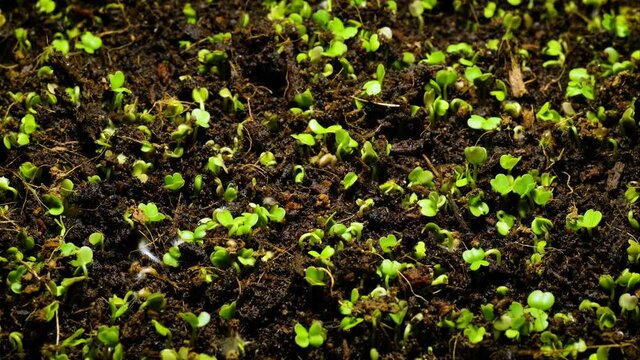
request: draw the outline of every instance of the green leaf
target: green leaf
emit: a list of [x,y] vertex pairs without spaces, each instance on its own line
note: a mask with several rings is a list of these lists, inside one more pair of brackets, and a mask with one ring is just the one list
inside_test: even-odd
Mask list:
[[230,320],[234,317],[236,310],[236,301],[230,302],[232,303],[222,305],[219,311],[219,316],[225,320]]
[[555,299],[554,295],[550,292],[544,292],[540,290],[535,290],[531,292],[527,299],[527,303],[530,307],[545,311],[549,309],[553,306]]

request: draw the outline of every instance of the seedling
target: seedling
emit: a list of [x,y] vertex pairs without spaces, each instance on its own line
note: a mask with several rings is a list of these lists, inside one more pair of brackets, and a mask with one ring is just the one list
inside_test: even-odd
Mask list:
[[159,222],[165,219],[167,217],[159,211],[155,203],[149,202],[148,204],[140,203],[138,207],[143,213],[142,221],[145,223]]
[[89,236],[88,240],[91,245],[98,247],[102,250],[104,250],[104,234],[100,232],[94,232]]
[[375,96],[379,95],[382,91],[382,86],[383,82],[386,72],[383,64],[378,64],[376,72],[376,79],[368,81],[364,84],[362,88],[365,94],[369,96]]
[[379,244],[384,253],[389,254],[390,254],[397,245],[401,242],[397,239],[395,235],[391,234],[385,237],[381,237],[379,240]]
[[358,179],[358,175],[353,172],[348,172],[345,176],[341,183],[343,185],[345,190],[347,190],[355,184]]
[[552,307],[555,301],[555,298],[553,294],[549,292],[544,292],[540,290],[536,290],[531,292],[527,299],[527,302],[530,307],[538,309],[544,311],[546,311]]
[[210,314],[204,311],[202,311],[198,316],[190,312],[182,313],[177,314],[192,327],[192,331],[190,344],[193,346],[196,340],[198,330],[204,327],[209,323],[210,319]]
[[495,255],[497,264],[500,264],[501,260],[501,255],[500,251],[496,249],[492,249],[485,251],[481,248],[471,248],[463,252],[463,257],[464,261],[470,264],[470,270],[474,271],[478,270],[480,267],[489,265],[489,262],[484,259],[490,255]]
[[570,80],[566,89],[566,97],[572,97],[581,95],[585,97],[586,99],[591,100],[595,100],[595,89],[594,91],[595,80],[593,76],[588,73],[587,69],[583,68],[573,68],[569,74]]
[[90,32],[86,31],[80,38],[80,42],[76,42],[75,47],[84,51],[89,54],[93,54],[102,47],[102,39],[99,37],[94,35]]
[[318,267],[310,266],[305,269],[305,280],[312,286],[326,286],[326,277],[328,270]]
[[502,120],[501,118],[497,117],[491,117],[485,118],[479,115],[474,114],[468,119],[467,123],[470,128],[480,130],[490,131],[498,129]]
[[299,94],[297,94],[294,98],[295,103],[302,108],[309,108],[312,106],[313,102],[313,96],[310,90],[311,89],[306,89],[305,91]]
[[564,65],[565,61],[564,47],[563,43],[557,40],[552,39],[547,43],[547,47],[543,48],[543,54],[554,58],[553,60],[548,60],[543,63],[543,67],[548,68],[546,67],[557,66],[561,67]]
[[631,263],[639,263],[640,261],[640,243],[632,239],[629,239],[628,242],[629,245],[627,249],[628,259]]
[[334,248],[330,246],[325,246],[321,253],[316,252],[318,251],[313,250],[308,252],[309,256],[310,255],[316,259],[320,260],[320,262],[326,266],[333,266],[332,262],[331,261],[331,256],[333,256],[335,252]]
[[327,337],[326,331],[323,327],[321,321],[314,320],[308,330],[302,324],[298,323],[295,325],[294,330],[296,334],[295,341],[298,346],[302,348],[306,348],[310,345],[315,348],[322,346]]
[[259,159],[260,163],[266,167],[271,167],[277,165],[277,162],[273,153],[269,151],[265,152],[262,152],[259,157]]
[[417,202],[420,207],[420,211],[422,215],[429,217],[434,217],[438,213],[440,208],[446,204],[447,200],[445,196],[438,193],[438,192],[434,191],[430,193],[428,198],[420,200]]
[[116,110],[122,107],[123,98],[125,93],[131,93],[131,91],[124,87],[125,80],[125,76],[123,72],[118,70],[114,73],[108,75],[111,91],[113,91],[115,95],[113,101],[113,105]]
[[84,246],[77,250],[76,255],[76,259],[69,262],[70,266],[71,265],[77,268],[74,274],[77,274],[81,269],[85,278],[88,279],[88,271],[87,266],[93,263],[93,253],[92,249],[86,246]]
[[571,214],[567,215],[566,222],[566,228],[574,231],[578,231],[581,229],[586,229],[590,237],[592,237],[592,232],[594,228],[596,228],[602,219],[602,213],[596,210],[588,209],[583,215],[579,215]]
[[170,266],[176,268],[179,266],[179,260],[181,256],[181,253],[178,246],[171,246],[168,252],[163,255],[162,261],[164,265]]
[[476,195],[469,198],[468,202],[468,206],[469,210],[473,216],[478,217],[488,214],[489,210],[488,204],[482,201],[482,192]]
[[8,178],[7,178],[3,176],[1,177],[0,178],[0,190],[7,191],[12,193],[14,199],[18,196],[18,191],[14,188],[10,186],[10,182]]
[[470,174],[467,166],[467,179],[473,184],[475,184],[477,180],[477,175],[479,166],[484,163],[487,159],[487,152],[485,148],[480,146],[473,146],[467,147],[464,150],[465,157],[467,162],[473,166],[473,172]]
[[235,316],[236,308],[236,301],[231,302],[231,303],[222,305],[219,311],[219,315],[222,319],[226,320],[230,320]]
[[185,183],[184,179],[180,173],[175,173],[172,175],[166,175],[164,179],[164,183],[165,183],[164,187],[169,190],[176,191],[183,187]]
[[152,319],[151,322],[153,324],[154,328],[158,334],[164,337],[167,337],[171,342],[172,334],[172,333],[170,329],[166,327],[155,319]]
[[424,169],[420,167],[416,167],[410,172],[408,176],[409,182],[409,187],[411,188],[417,186],[421,186],[432,187],[435,185],[433,181],[434,176],[432,172],[428,170],[424,170]]

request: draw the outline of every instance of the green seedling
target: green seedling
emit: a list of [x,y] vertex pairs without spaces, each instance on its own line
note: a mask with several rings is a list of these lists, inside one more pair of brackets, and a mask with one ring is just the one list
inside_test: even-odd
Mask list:
[[102,250],[104,250],[104,234],[100,232],[95,232],[91,234],[90,235],[88,239],[88,240],[90,244],[96,247],[98,247]]
[[378,275],[384,279],[386,287],[389,288],[389,281],[397,278],[401,272],[409,266],[409,264],[399,262],[395,260],[384,259],[380,265],[377,270]]
[[[40,174],[40,172],[39,168],[32,163],[30,162],[25,162],[20,165],[19,170],[20,174],[24,180],[28,182],[32,182],[38,178]],[[3,182],[2,178],[0,178],[0,187],[2,187],[2,182]]]
[[312,266],[305,268],[305,280],[312,286],[326,286],[326,279],[328,272],[328,270],[319,267]]
[[509,175],[501,174],[497,174],[491,181],[490,179],[490,184],[493,190],[499,193],[500,195],[505,196],[509,194],[513,190],[514,180],[513,176]]
[[162,261],[164,265],[170,266],[175,268],[179,267],[179,260],[181,256],[181,253],[178,246],[171,246],[168,252],[163,255]]
[[309,146],[314,146],[316,143],[315,139],[312,134],[300,133],[302,134],[297,134],[291,135],[294,139],[298,140],[301,144]]
[[543,63],[543,67],[547,68],[548,67],[556,66],[560,67],[564,66],[565,60],[566,58],[564,52],[564,46],[562,42],[557,40],[552,39],[548,42],[546,46],[542,52],[543,54],[553,58],[552,60],[548,60]]
[[160,212],[159,212],[157,207],[155,203],[149,202],[148,204],[140,203],[138,207],[143,213],[144,217],[143,222],[146,223],[160,222],[166,218],[166,216]]
[[17,198],[18,194],[18,192],[16,188],[10,186],[10,180],[3,176],[1,177],[0,178],[0,190],[7,191],[13,194],[13,199]]
[[130,303],[134,300],[134,291],[128,291],[122,299],[116,295],[114,295],[108,300],[111,314],[111,320],[112,322],[116,320],[126,313],[129,308]]
[[596,210],[589,209],[582,215],[577,215],[571,214],[567,215],[566,222],[566,228],[574,231],[578,231],[581,229],[586,229],[590,237],[592,237],[592,232],[594,228],[596,228],[602,219],[602,213]]
[[605,13],[602,20],[602,26],[604,29],[620,38],[624,38],[628,37],[631,32],[631,29],[628,22],[626,17],[621,14],[616,15],[612,9],[611,13]]
[[470,128],[478,130],[492,131],[493,130],[499,129],[502,119],[498,117],[491,117],[485,118],[479,115],[474,114],[468,119],[467,123]]
[[420,213],[425,216],[430,217],[434,217],[438,213],[440,208],[446,204],[447,200],[445,196],[439,194],[435,191],[430,193],[428,198],[420,200],[416,203],[420,206]]
[[379,95],[382,91],[382,87],[384,79],[386,72],[383,64],[378,64],[376,72],[376,79],[368,81],[364,84],[362,88],[365,94],[369,96],[375,96]]
[[89,54],[93,54],[102,47],[103,42],[101,38],[92,34],[93,33],[86,31],[81,37],[79,42],[76,42],[75,46],[76,48],[84,51]]
[[316,252],[318,251],[313,250],[308,252],[309,256],[310,255],[316,259],[320,260],[320,262],[326,266],[333,266],[331,259],[335,252],[334,248],[330,246],[325,246],[321,253]]
[[244,104],[239,100],[239,94],[233,95],[228,88],[224,88],[219,91],[219,96],[223,98],[223,103],[224,107],[227,111],[235,113],[240,112],[244,112],[245,108]]
[[489,265],[489,262],[485,258],[490,255],[495,255],[497,264],[500,264],[501,260],[501,255],[500,251],[496,249],[492,249],[485,251],[481,248],[471,248],[463,252],[463,257],[464,261],[470,264],[470,270],[474,271],[478,270],[480,267]]
[[183,187],[185,183],[184,179],[180,173],[175,173],[172,175],[166,175],[164,179],[164,183],[165,183],[164,187],[169,190],[176,191]]
[[378,34],[374,33],[368,38],[363,38],[362,41],[362,46],[365,51],[370,53],[371,52],[375,52],[379,49],[380,45],[380,40],[379,42]]
[[411,188],[417,186],[425,186],[430,188],[435,185],[433,180],[434,176],[432,172],[428,170],[424,170],[424,169],[420,167],[416,167],[410,172],[408,176],[409,182],[409,187]]
[[222,319],[226,320],[230,320],[235,316],[236,308],[236,301],[231,302],[231,303],[222,305],[219,311],[219,315]]
[[470,174],[467,166],[466,177],[469,183],[475,184],[477,180],[477,175],[479,166],[484,163],[487,159],[487,152],[485,148],[480,146],[472,146],[464,148],[464,152],[466,161],[473,166],[473,172]]
[[323,327],[321,321],[314,320],[309,328],[305,328],[302,324],[298,323],[295,325],[294,330],[296,335],[295,337],[295,341],[298,346],[302,348],[306,348],[310,346],[315,347],[319,347],[323,344],[327,337],[327,332]]
[[355,184],[358,179],[358,175],[353,172],[348,172],[345,176],[341,183],[344,187],[345,190],[347,190],[353,186]]
[[55,1],[51,0],[39,0],[36,4],[36,8],[39,14],[40,13],[51,14],[54,10],[55,12],[56,5]]
[[639,263],[640,261],[640,243],[632,239],[629,239],[628,242],[629,245],[627,249],[628,259],[631,263]]
[[496,224],[496,228],[499,234],[503,236],[507,236],[515,223],[516,217],[512,215],[508,214],[502,210],[499,210],[497,213],[498,222]]
[[76,259],[69,262],[70,265],[74,266],[77,270],[73,273],[76,274],[81,270],[85,278],[88,279],[88,271],[87,266],[93,263],[93,253],[92,249],[86,246],[83,246],[77,250],[76,255]]
[[570,80],[567,86],[566,91],[566,98],[582,95],[587,99],[590,100],[595,100],[595,92],[594,88],[595,84],[595,80],[593,76],[588,73],[587,69],[583,68],[573,68],[569,74]]
[[555,301],[555,298],[553,294],[549,292],[544,292],[540,290],[535,290],[531,292],[527,299],[527,303],[531,308],[535,308],[540,310],[545,311],[549,310],[553,305]]
[[31,49],[31,43],[28,39],[28,32],[26,29],[22,28],[18,27],[20,28],[16,28],[14,32],[17,42],[16,46],[18,47],[18,51],[22,52],[23,53]]
[[190,345],[194,346],[197,336],[198,330],[206,326],[210,321],[210,315],[208,312],[202,311],[197,317],[194,313],[188,312],[178,314],[182,319],[190,325],[192,330],[191,337]]
[[272,167],[278,164],[273,153],[269,151],[266,152],[262,152],[259,157],[259,160],[262,165],[266,167]]
[[390,254],[397,245],[401,242],[397,239],[395,235],[391,234],[385,237],[381,237],[379,240],[379,245],[383,252],[387,254]]
[[539,110],[536,114],[536,118],[539,120],[546,121],[551,121],[557,123],[563,120],[563,117],[555,110],[551,109],[551,107],[550,102],[546,102]]
[[149,309],[158,312],[165,308],[166,304],[166,300],[164,294],[160,293],[152,293],[146,297],[145,301],[141,304],[139,310],[142,311],[145,309]]
[[125,79],[125,74],[119,70],[114,73],[108,75],[111,90],[115,95],[113,99],[113,105],[115,109],[119,109],[122,107],[123,99],[125,93],[131,93],[131,91],[124,87]]
[[304,108],[310,108],[313,104],[313,96],[310,90],[311,89],[306,89],[305,91],[299,94],[295,95],[294,100],[299,107]]
[[170,329],[166,327],[155,319],[152,319],[151,322],[154,327],[155,331],[161,336],[166,337],[171,341],[172,335],[172,333]]
[[469,210],[473,216],[478,217],[485,215],[489,213],[489,205],[482,201],[482,192],[476,195],[469,198],[468,202],[468,206]]

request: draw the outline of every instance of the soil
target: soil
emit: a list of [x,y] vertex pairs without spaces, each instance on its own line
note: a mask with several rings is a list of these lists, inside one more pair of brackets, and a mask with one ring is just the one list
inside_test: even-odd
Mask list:
[[[0,171],[18,191],[16,199],[7,191],[0,193],[3,206],[0,236],[1,276],[5,280],[17,265],[8,249],[16,246],[37,265],[23,276],[21,293],[11,291],[7,280],[0,285],[0,353],[2,358],[52,358],[60,351],[60,342],[82,328],[85,339],[95,337],[101,325],[118,325],[125,358],[159,358],[160,350],[183,347],[224,358],[369,358],[372,347],[385,359],[512,359],[542,357],[539,332],[515,340],[493,336],[479,306],[491,303],[500,314],[513,300],[526,304],[528,294],[537,288],[555,294],[553,313],[571,314],[572,320],[549,319],[549,328],[565,345],[583,338],[592,354],[596,346],[610,345],[609,358],[639,359],[640,323],[620,314],[614,328],[600,329],[595,313],[577,309],[584,298],[607,305],[610,297],[599,285],[600,275],[640,270],[627,256],[628,239],[639,236],[627,221],[627,211],[638,208],[625,200],[626,183],[640,180],[640,151],[637,133],[623,134],[617,122],[639,93],[640,75],[632,70],[596,80],[596,100],[564,97],[570,69],[584,67],[597,74],[605,47],[614,47],[625,60],[640,47],[640,7],[635,0],[609,1],[599,13],[628,11],[631,33],[623,39],[605,31],[590,32],[585,21],[598,13],[578,0],[575,14],[564,11],[569,2],[556,1],[558,15],[550,19],[542,1],[516,7],[499,2],[499,6],[526,17],[513,39],[501,42],[499,52],[484,46],[506,33],[500,17],[484,18],[485,1],[462,1],[458,10],[447,0],[426,13],[422,32],[402,0],[395,15],[379,0],[360,8],[335,0],[332,15],[359,22],[370,32],[387,25],[394,35],[372,54],[364,51],[356,38],[349,40],[347,57],[358,79],[346,77],[338,60],[324,59],[318,64],[297,61],[296,56],[309,50],[290,23],[278,34],[262,1],[192,1],[198,21],[190,25],[183,13],[185,1],[58,1],[53,15],[36,12],[34,2],[12,0],[0,4],[7,23],[0,27],[1,132],[16,131],[28,110],[23,101],[15,102],[8,92],[45,94],[48,84],[56,84],[57,103],[35,107],[38,126],[28,145],[0,150]],[[508,99],[520,102],[523,116],[511,118],[495,98],[477,93],[458,70],[460,81],[449,89],[449,99],[460,98],[472,105],[474,114],[502,117],[501,131],[482,132],[467,127],[468,111],[452,112],[430,124],[423,109],[412,116],[410,105],[423,105],[424,87],[444,65],[419,64],[425,53],[464,41],[477,50],[476,64],[508,84]],[[403,206],[404,194],[384,194],[378,186],[391,179],[408,190],[407,174],[417,166],[434,171],[437,188],[455,181],[454,166],[465,164],[464,148],[475,145],[486,147],[489,157],[479,171],[476,191],[467,186],[431,219],[421,215],[419,206]],[[254,229],[250,235],[232,239],[222,227],[208,231],[202,245],[181,243],[178,268],[155,263],[138,249],[143,240],[160,259],[176,241],[178,229],[192,229],[222,207],[237,215],[250,210],[252,203],[268,207],[276,203],[286,210],[285,221]],[[536,206],[505,237],[497,233],[496,211],[518,214],[518,197],[503,197],[491,190],[490,180],[501,171],[499,160],[503,153],[522,157],[513,174],[536,170],[554,175],[553,200],[544,207]],[[310,162],[310,157],[335,149],[333,142],[304,148],[291,135],[305,132],[310,118],[290,112],[296,95],[308,89],[313,93],[313,117],[322,125],[340,124],[360,145],[370,140],[379,157],[375,166],[360,159],[360,150],[326,168]],[[331,215],[338,223],[364,222],[362,239],[348,243],[331,258],[332,286],[312,287],[305,280],[305,267],[321,265],[307,251],[338,245],[339,237],[326,236],[322,245],[299,247],[298,237],[322,226]],[[193,110],[192,88],[208,88],[210,124],[186,140],[181,158],[166,155],[178,144],[171,135],[176,125],[161,112],[173,97]],[[339,306],[356,287],[362,296],[385,284],[376,271],[384,257],[415,265],[389,284],[387,297],[357,304],[365,322],[348,331],[341,331]],[[46,284],[79,275],[57,249],[64,242],[89,247],[88,236],[96,231],[104,233],[104,249],[94,248],[88,279],[70,287],[66,295],[54,298]],[[76,27],[100,36],[104,44],[93,56],[71,46],[70,54],[41,55],[57,33]],[[482,342],[472,345],[461,332],[437,325],[450,313],[467,307],[488,330]],[[118,70],[126,75],[124,102],[157,115],[152,123],[127,120],[122,109],[113,109],[108,76]],[[255,249],[257,260],[254,267],[213,268],[209,256],[216,246]],[[536,215],[550,219],[554,225],[542,264],[530,266],[534,237],[529,227]],[[328,334],[322,347],[301,349],[295,342],[294,324],[321,320]],[[534,115],[546,101],[559,112],[568,100],[577,114],[571,118],[578,136],[552,122],[534,120]],[[592,234],[564,229],[567,214],[592,208],[601,211],[604,219]],[[463,250],[473,247],[501,250],[502,261],[472,272],[462,258]],[[63,178],[75,184],[61,217],[49,215],[41,196],[59,192]],[[167,218],[159,223],[130,225],[122,215],[152,201]],[[542,49],[550,39],[562,39],[567,45],[565,67],[543,67]],[[198,50],[224,50],[229,60],[219,73],[199,73]],[[373,99],[362,96],[362,84],[373,77],[380,62],[387,68],[381,94]],[[209,311],[211,320],[191,343],[191,329],[178,313]],[[109,299],[132,290],[138,295],[124,315],[112,322]],[[422,228],[430,221],[454,233],[458,247],[451,251]],[[225,158],[226,171],[216,176],[203,168],[221,146],[235,149],[234,156]],[[138,311],[143,292],[165,294],[166,306],[160,311]],[[481,191],[490,213],[476,218],[467,211],[467,199]],[[218,93],[223,87],[238,95],[247,110],[233,113]],[[132,163],[139,158],[154,164],[145,183],[132,175]],[[404,326],[396,326],[386,315],[397,309],[397,298],[408,302]],[[24,182],[18,167],[28,161],[39,167],[41,174],[33,183]],[[216,180],[237,186],[237,199],[229,204],[218,194]],[[401,242],[390,255],[382,253],[376,239],[393,233]],[[164,188],[164,176],[180,172],[186,183],[178,192]],[[19,52],[14,29],[26,28],[32,49]],[[238,308],[232,321],[218,317],[218,308],[235,300]],[[596,126],[585,114],[602,106],[608,111],[608,118]],[[116,130],[105,149],[95,143],[111,121]],[[140,126],[146,124],[156,151],[150,154],[140,151],[145,135]],[[415,55],[416,63],[397,69],[391,65],[407,51]],[[58,316],[47,322],[41,309],[58,299]],[[23,333],[24,352],[18,352],[8,339],[12,332]],[[346,191],[340,182],[349,171],[359,175],[359,181]],[[172,329],[169,341],[153,329],[152,318]],[[62,89],[80,87],[80,103],[76,107]],[[293,182],[293,165],[304,165],[306,178],[300,183]],[[446,271],[448,285],[431,286],[435,271]],[[277,165],[266,167],[258,160],[265,151],[274,153]],[[416,260],[413,249],[418,241],[426,242],[426,257]],[[374,207],[360,214],[356,199],[373,199]],[[82,345],[63,350],[70,359],[82,358]],[[229,32],[232,39],[212,44],[207,37]],[[34,239],[34,249],[24,250],[22,230]],[[326,62],[332,63],[335,72],[327,77],[320,75]],[[113,349],[100,348],[95,358],[111,358]],[[36,74],[43,64],[54,70],[50,77]],[[516,140],[512,128],[523,125],[525,137]],[[371,321],[376,308],[384,315],[377,327]],[[203,176],[202,191],[194,192],[194,178]],[[142,267],[152,267],[157,275],[140,276]],[[504,298],[495,294],[500,285],[511,289]],[[208,283],[200,276],[205,268],[215,277]],[[431,189],[416,188],[419,198],[426,198]],[[240,27],[241,15],[249,14],[249,26]],[[318,36],[328,42],[332,36],[326,29]],[[362,108],[354,107],[354,97],[362,98]],[[97,174],[102,180],[96,184],[87,179]],[[412,333],[402,339],[408,322]],[[616,301],[610,305],[618,315],[620,309]],[[67,231],[61,237],[60,219]],[[308,29],[318,29],[309,18]],[[319,2],[309,1],[314,12]],[[616,150],[607,139],[617,140]],[[458,56],[448,56],[450,66]]]

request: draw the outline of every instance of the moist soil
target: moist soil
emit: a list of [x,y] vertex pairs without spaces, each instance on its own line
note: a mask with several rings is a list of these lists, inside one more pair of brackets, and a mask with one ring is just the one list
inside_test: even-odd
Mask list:
[[[38,127],[27,145],[0,150],[0,171],[19,192],[3,192],[1,244],[0,353],[2,358],[53,358],[57,353],[80,359],[83,345],[61,349],[60,342],[82,328],[82,339],[95,338],[100,325],[118,325],[125,358],[159,358],[160,350],[183,347],[223,358],[369,358],[372,347],[385,359],[423,358],[506,359],[542,357],[539,332],[514,340],[492,335],[490,322],[483,319],[479,306],[490,303],[501,314],[513,300],[526,304],[528,294],[537,288],[555,294],[553,313],[571,314],[570,322],[550,317],[548,329],[566,344],[583,339],[587,346],[609,345],[611,358],[639,359],[640,324],[621,314],[613,327],[600,329],[595,313],[577,309],[584,298],[607,305],[610,297],[598,284],[600,275],[640,270],[627,257],[628,240],[638,235],[627,220],[626,184],[640,179],[640,155],[636,133],[623,135],[617,121],[638,95],[640,76],[631,70],[597,80],[595,100],[564,97],[570,69],[584,67],[596,74],[605,48],[613,47],[626,59],[640,47],[639,6],[634,0],[608,2],[599,13],[628,10],[632,32],[623,39],[603,30],[590,32],[586,22],[596,11],[576,0],[577,12],[566,13],[563,2],[556,1],[557,17],[548,17],[543,2],[503,7],[526,18],[511,40],[501,41],[499,51],[488,50],[486,43],[505,34],[502,18],[484,18],[485,1],[462,1],[458,10],[447,0],[424,14],[425,26],[420,30],[407,1],[399,1],[397,14],[371,0],[366,7],[354,7],[347,1],[335,1],[332,14],[372,32],[387,25],[394,35],[372,54],[364,51],[356,38],[348,41],[347,57],[358,78],[346,77],[338,60],[325,58],[318,64],[297,61],[296,56],[310,49],[289,22],[277,33],[262,1],[192,1],[198,20],[191,25],[183,13],[185,1],[59,1],[53,14],[38,13],[32,1],[2,1],[0,8],[7,21],[0,29],[0,104],[3,132],[16,130],[28,110],[24,101],[14,101],[8,92],[45,93],[48,84],[56,84],[57,103],[35,106]],[[468,111],[452,111],[430,124],[424,108],[412,116],[410,105],[423,106],[424,87],[444,66],[417,63],[426,53],[461,41],[472,45],[477,52],[476,64],[507,84],[508,99],[520,102],[523,114],[511,118],[493,96],[483,96],[461,76],[448,97],[466,100],[477,114],[502,117],[501,130],[484,132],[467,127]],[[160,259],[174,243],[178,229],[193,229],[216,209],[224,208],[236,215],[251,209],[250,203],[268,206],[278,204],[287,211],[284,221],[255,229],[250,235],[231,238],[223,227],[209,230],[201,245],[182,243],[178,268],[158,264],[139,251],[143,240]],[[403,205],[409,172],[417,166],[432,170],[437,188],[455,181],[454,167],[465,164],[464,148],[475,145],[486,147],[489,157],[479,168],[477,189],[465,188],[432,218],[420,215],[420,207]],[[490,180],[501,171],[499,159],[504,153],[522,157],[513,174],[536,170],[554,175],[553,198],[545,207],[536,206],[503,237],[495,229],[497,210],[518,214],[518,196],[503,197],[491,190]],[[311,286],[305,280],[305,267],[322,265],[307,252],[337,245],[339,238],[326,236],[322,245],[299,247],[298,237],[323,225],[330,216],[339,223],[363,222],[362,239],[348,243],[331,258],[331,285]],[[325,126],[339,124],[361,145],[370,140],[379,157],[375,165],[360,159],[360,150],[325,167],[310,162],[313,156],[334,150],[333,142],[304,147],[290,135],[305,132],[311,117]],[[175,124],[161,112],[168,99],[177,99],[193,110],[192,89],[203,87],[210,91],[205,106],[211,116],[209,128],[201,128],[184,143],[181,158],[166,155],[176,147]],[[362,296],[385,284],[376,271],[384,257],[415,265],[389,284],[387,297],[361,302],[356,308],[364,322],[348,331],[340,330],[340,305],[356,287]],[[95,246],[87,280],[72,285],[65,295],[54,299],[46,284],[79,275],[57,249],[65,242],[89,247],[88,236],[94,232],[104,233],[104,249]],[[104,45],[92,55],[71,46],[70,53],[41,55],[57,33],[76,27],[100,36]],[[126,75],[124,102],[157,115],[154,122],[128,121],[122,109],[113,109],[108,76],[118,70]],[[472,345],[461,331],[438,326],[441,319],[466,307],[476,315],[476,324],[488,328],[483,341]],[[216,246],[255,249],[257,260],[254,267],[213,268],[209,256]],[[550,219],[554,225],[542,263],[530,265],[534,236],[528,226],[536,215]],[[300,348],[295,342],[294,324],[310,325],[313,320],[321,320],[328,336],[321,347]],[[567,214],[592,208],[601,211],[604,219],[592,234],[564,229]],[[21,293],[12,292],[6,279],[17,264],[7,250],[15,246],[40,265],[23,275]],[[462,258],[463,250],[473,247],[501,250],[502,260],[472,272]],[[568,128],[533,118],[544,102],[560,112],[567,100],[572,104],[574,133]],[[58,191],[64,178],[75,184],[62,216],[49,215],[41,197]],[[132,227],[122,215],[152,201],[167,218],[147,226],[137,221]],[[561,39],[568,44],[564,67],[544,67],[542,50],[550,39]],[[218,74],[199,72],[198,52],[202,49],[225,51],[228,60]],[[208,311],[212,318],[191,343],[191,329],[178,313]],[[108,299],[132,291],[137,294],[124,316],[112,321]],[[378,97],[362,96],[362,84],[373,77],[380,62],[388,69]],[[216,176],[203,168],[221,146],[236,149],[233,156],[225,157],[226,169]],[[430,221],[455,234],[456,247],[451,251],[423,228]],[[313,95],[312,117],[291,113],[295,96],[308,88]],[[144,291],[164,293],[167,305],[160,311],[139,310]],[[408,310],[403,326],[397,326],[387,317],[393,307],[385,299],[406,299]],[[467,199],[481,191],[491,212],[478,218],[467,211]],[[224,87],[236,94],[246,109],[234,113],[217,93]],[[132,163],[139,158],[153,164],[146,183],[132,175]],[[30,184],[22,179],[18,167],[27,160],[40,168],[40,176]],[[220,196],[216,180],[237,186],[237,199],[229,203]],[[186,183],[178,192],[164,188],[164,175],[181,173]],[[402,241],[389,255],[381,252],[377,239],[392,234]],[[586,119],[586,112],[603,106],[610,115],[598,125]],[[26,28],[32,49],[19,51],[14,29]],[[406,188],[404,194],[386,194],[378,187],[389,179]],[[238,308],[232,321],[219,318],[218,309],[235,300]],[[96,143],[110,121],[116,130],[106,148]],[[47,322],[42,309],[56,299],[59,303],[58,317]],[[18,352],[8,339],[11,332],[23,333],[24,352]],[[416,56],[415,64],[395,68],[391,65],[409,51]],[[171,341],[154,331],[152,318],[172,329]],[[81,89],[80,104],[72,103],[62,89],[77,86]],[[346,191],[340,182],[349,171],[360,176],[356,184]],[[258,160],[267,150],[275,154],[276,166],[265,166]],[[432,287],[434,272],[446,271],[448,284]],[[306,168],[304,180],[296,184],[291,172],[296,164]],[[426,243],[426,257],[416,260],[413,248],[419,240]],[[356,199],[373,199],[375,205],[361,213]],[[24,230],[34,239],[34,248],[23,251]],[[140,151],[145,138],[157,146],[153,154]],[[213,43],[207,37],[228,32],[232,39]],[[113,349],[101,346],[95,357],[112,358]],[[420,186],[411,190],[424,199],[432,190]],[[332,63],[335,72],[327,77],[321,75],[325,63]],[[201,173],[203,189],[196,194],[193,181]],[[44,64],[53,69],[53,75],[37,76]],[[517,99],[512,90],[520,84],[526,89]],[[513,137],[516,125],[525,129],[522,138]],[[506,296],[495,294],[498,286],[510,288]],[[203,267],[213,276],[209,283],[201,276]],[[377,325],[372,322],[375,309],[383,315]],[[249,24],[240,27],[242,14],[249,14]],[[318,37],[329,41],[332,35],[324,30]],[[402,336],[408,323],[412,331],[406,339]],[[148,136],[137,126],[147,124]],[[64,237],[56,220],[64,222]],[[521,79],[512,77],[514,65]],[[98,174],[98,184],[87,180]],[[610,306],[619,314],[617,301]],[[320,5],[310,0],[313,11]]]

